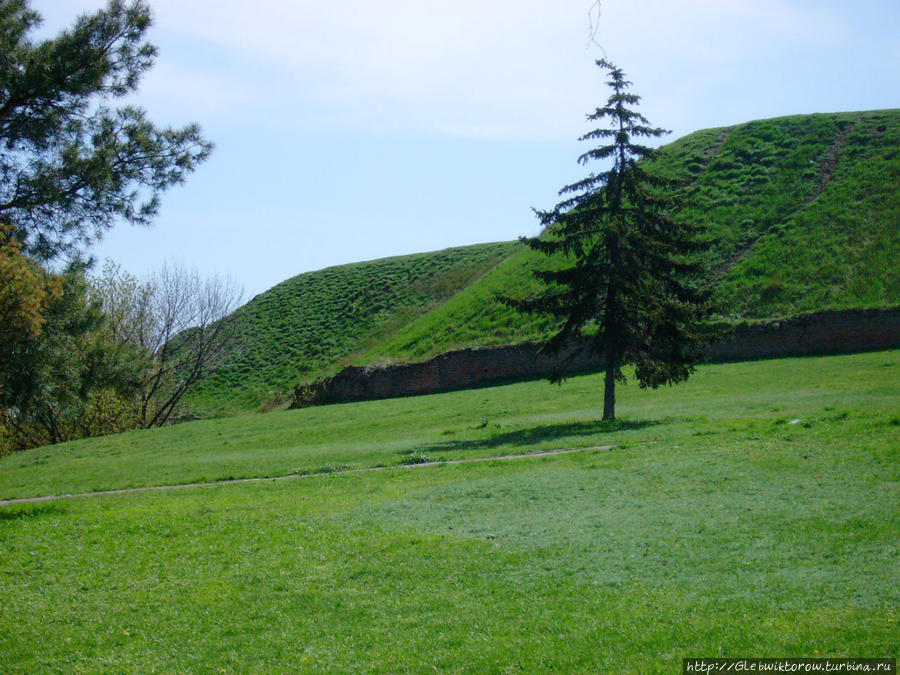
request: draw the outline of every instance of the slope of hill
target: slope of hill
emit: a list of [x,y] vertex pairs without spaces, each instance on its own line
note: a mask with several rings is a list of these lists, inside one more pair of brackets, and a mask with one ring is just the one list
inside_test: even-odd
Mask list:
[[[689,180],[688,198],[691,204],[680,217],[705,224],[716,243],[709,259],[709,276],[730,317],[738,319],[788,316],[814,310],[898,305],[900,296],[900,166],[900,110],[796,116],[758,121],[726,128],[697,131],[666,146],[657,162],[661,171]],[[447,302],[385,339],[360,357],[358,363],[386,362],[421,359],[459,347],[496,345],[541,337],[550,326],[543,319],[518,315],[495,299],[498,293],[527,295],[534,286],[530,270],[547,261],[524,248]]]
[[[708,276],[731,319],[758,319],[788,316],[821,309],[900,306],[900,142],[900,109],[785,117],[696,132],[666,145],[656,162],[659,171],[684,178],[689,205],[680,216],[706,225],[715,244],[708,260]],[[498,345],[542,338],[553,328],[547,318],[521,315],[499,303],[498,294],[527,295],[537,287],[531,273],[536,265],[554,264],[516,242],[506,242],[372,261],[299,275],[261,294],[235,313],[240,338],[222,365],[207,377],[191,402],[200,413],[248,411],[287,395],[295,384],[329,375],[348,363],[365,364],[418,360],[461,347]]]
[[237,325],[237,339],[222,363],[205,378],[189,402],[199,411],[224,413],[257,408],[271,398],[287,394],[298,381],[323,376],[340,367],[358,352],[413,321],[420,315],[436,307],[520,248],[516,241],[447,249],[442,251],[384,259],[335,267],[296,276],[255,297],[232,315]]

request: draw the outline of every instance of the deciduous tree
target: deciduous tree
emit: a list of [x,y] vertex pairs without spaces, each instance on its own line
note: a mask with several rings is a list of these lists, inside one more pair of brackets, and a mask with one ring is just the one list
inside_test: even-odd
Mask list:
[[38,265],[22,254],[21,244],[14,236],[14,228],[0,224],[0,362],[8,359],[13,342],[20,338],[34,337],[39,334],[45,318],[43,312],[46,305],[53,295],[59,292],[59,284]]
[[147,282],[142,282],[113,263],[107,263],[102,276],[93,282],[94,294],[100,301],[108,318],[108,327],[117,342],[131,345],[146,356],[146,365],[142,371],[138,390],[137,425],[143,427],[159,426],[170,421],[183,398],[218,362],[233,337],[234,324],[228,317],[240,302],[241,291],[231,280],[217,276],[203,277],[195,270],[176,265],[166,265]]
[[75,267],[61,275],[49,275],[45,282],[51,288],[45,294],[40,307],[40,320],[30,328],[17,330],[0,345],[0,445],[20,449],[133,428],[135,416],[133,403],[141,370],[140,354],[129,345],[113,340],[105,328],[105,320],[100,305],[89,297],[83,273]]

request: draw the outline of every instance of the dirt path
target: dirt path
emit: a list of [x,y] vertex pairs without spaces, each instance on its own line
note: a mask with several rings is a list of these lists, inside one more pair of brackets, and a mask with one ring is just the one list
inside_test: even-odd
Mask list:
[[[58,500],[134,493],[139,492],[171,490],[190,488],[210,487],[230,484],[301,479],[324,475],[323,473],[295,474],[288,475],[237,479],[168,485],[139,487],[100,491],[0,500],[0,506],[45,502]],[[501,461],[572,453],[590,450],[609,450],[616,446],[604,445],[539,451],[506,455],[424,462],[415,464],[409,464],[337,470],[330,472],[330,474],[343,474],[380,471],[395,469],[413,469],[437,466],[462,464],[491,461]]]
[[[789,216],[781,219],[782,223],[792,218],[809,207],[821,194],[826,189],[832,178],[838,162],[840,153],[849,134],[861,121],[858,116],[853,123],[839,133],[820,161],[818,173],[818,182],[812,194]],[[768,226],[764,231],[734,254],[731,258],[717,269],[706,285],[708,287],[714,284],[732,268],[745,258],[772,230]]]

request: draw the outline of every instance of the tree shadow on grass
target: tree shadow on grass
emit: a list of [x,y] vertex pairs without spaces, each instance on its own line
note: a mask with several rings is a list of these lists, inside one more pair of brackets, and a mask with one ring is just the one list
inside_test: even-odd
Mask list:
[[60,505],[55,503],[38,505],[30,504],[17,504],[0,507],[0,522],[34,518],[38,518],[47,515],[56,514],[65,511]]
[[576,436],[588,436],[599,434],[642,429],[664,423],[664,420],[591,420],[564,424],[542,425],[492,435],[486,438],[444,441],[416,449],[421,452],[442,451],[459,451],[494,448],[504,446],[530,446],[547,441]]

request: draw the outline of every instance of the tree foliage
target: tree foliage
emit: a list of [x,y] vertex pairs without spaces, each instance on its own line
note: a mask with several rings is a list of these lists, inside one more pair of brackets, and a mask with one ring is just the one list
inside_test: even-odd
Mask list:
[[135,91],[144,72],[152,66],[157,50],[143,39],[152,19],[146,2],[111,0],[105,9],[80,17],[73,27],[48,40],[34,41],[29,37],[42,21],[26,0],[0,0],[0,143],[0,219],[13,227],[26,252],[40,260],[74,256],[117,221],[146,225],[157,211],[159,194],[185,178],[209,154],[211,147],[194,124],[179,129],[154,127],[143,110],[130,106],[115,107],[110,104]]
[[0,225],[0,353],[5,354],[8,350],[2,346],[7,345],[21,336],[32,337],[39,334],[44,320],[43,310],[48,300],[60,290],[58,284],[38,265],[22,254],[21,244],[14,236],[14,229],[10,226]]
[[103,308],[108,319],[108,329],[115,342],[129,346],[145,356],[145,364],[140,373],[136,404],[136,425],[142,427],[160,426],[172,420],[185,396],[211,368],[217,364],[234,337],[234,324],[229,316],[240,302],[241,292],[232,281],[218,276],[202,277],[198,271],[175,265],[166,265],[148,281],[142,282],[113,263],[107,262],[102,275],[93,282],[93,293]]
[[[139,108],[121,103],[136,90],[143,75],[153,64],[157,50],[144,39],[152,19],[145,0],[110,0],[104,9],[80,17],[72,27],[47,40],[32,37],[41,20],[27,0],[0,0],[0,241],[0,444],[27,447],[144,425],[146,380],[160,361],[158,352],[118,332],[124,320],[104,313],[103,300],[85,281],[83,257],[88,246],[117,222],[147,225],[157,210],[160,193],[185,179],[213,148],[194,123],[178,129],[156,127]],[[153,418],[152,423],[164,423],[172,415],[173,403]],[[170,339],[184,324],[173,325]],[[62,274],[49,273],[49,269],[66,269]]]
[[552,210],[537,212],[545,231],[540,237],[522,239],[529,247],[554,258],[556,263],[535,273],[545,286],[539,294],[527,299],[507,299],[507,303],[520,310],[548,314],[559,321],[560,328],[543,348],[556,352],[587,331],[591,349],[602,355],[606,363],[604,419],[615,418],[615,381],[624,381],[622,366],[632,364],[641,387],[684,381],[692,371],[701,347],[710,337],[703,324],[711,309],[707,294],[697,282],[703,269],[698,256],[706,246],[700,229],[672,218],[679,205],[679,185],[651,171],[645,160],[652,159],[657,151],[641,142],[669,132],[652,126],[635,108],[641,98],[632,92],[622,70],[601,59],[596,64],[607,71],[612,92],[605,105],[587,117],[591,121],[608,123],[582,136],[580,140],[601,142],[578,158],[581,165],[596,160],[607,162],[608,168],[561,189],[563,198]]
[[[204,278],[196,271],[176,266],[165,266],[145,283],[108,262],[101,276],[87,280],[79,266],[59,275],[50,275],[19,253],[17,258],[6,249],[16,249],[17,241],[4,246],[0,246],[0,280],[5,283],[10,271],[29,282],[29,288],[41,298],[36,309],[29,303],[5,303],[6,293],[0,293],[0,310],[3,314],[0,335],[0,452],[37,446],[142,427],[161,426],[186,415],[182,401],[206,371],[214,366],[232,338],[234,325],[229,318],[241,295],[233,283],[215,276]],[[15,330],[4,330],[8,320],[22,324]]]
[[114,341],[105,329],[105,319],[100,304],[90,299],[83,273],[77,269],[48,278],[52,291],[45,294],[37,329],[28,331],[20,330],[2,344],[0,375],[0,426],[7,445],[19,449],[133,428],[134,409],[131,403],[137,390],[141,365],[140,354],[127,345]]

